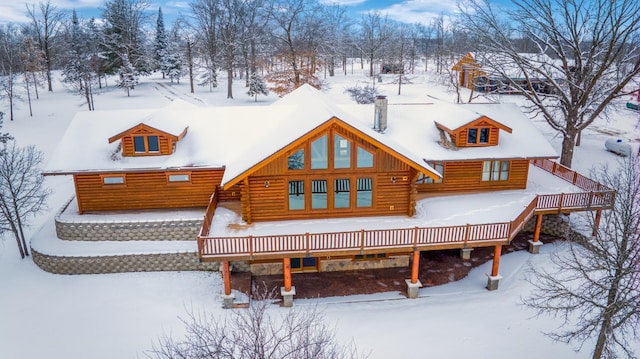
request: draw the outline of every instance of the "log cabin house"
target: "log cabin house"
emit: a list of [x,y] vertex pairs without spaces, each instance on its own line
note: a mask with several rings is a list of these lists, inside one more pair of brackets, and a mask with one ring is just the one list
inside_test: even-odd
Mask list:
[[[230,263],[242,263],[255,273],[283,273],[285,285],[281,291],[286,305],[291,305],[294,293],[291,272],[412,266],[412,278],[407,280],[409,298],[417,296],[419,255],[422,250],[459,248],[468,256],[471,247],[494,246],[494,263],[487,288],[497,289],[500,251],[533,215],[538,215],[537,234],[543,214],[582,210],[601,210],[610,207],[613,195],[581,176],[548,160],[558,157],[555,151],[515,104],[388,104],[384,97],[377,98],[374,106],[332,103],[323,93],[306,84],[270,106],[202,108],[176,100],[161,110],[125,110],[77,113],[44,175],[73,175],[78,213],[100,214],[112,211],[157,210],[198,207],[207,209],[197,241],[199,261],[219,261],[225,284],[225,306],[231,306]],[[535,197],[515,219],[507,222],[470,224],[455,226],[420,226],[420,217],[413,227],[388,229],[381,223],[386,218],[416,218],[420,198],[458,194],[493,193],[526,189],[532,164],[564,177],[589,193],[585,196]],[[333,223],[343,223],[341,227],[329,228]]]
[[[522,68],[514,64],[507,56],[498,54],[477,54],[470,52],[463,56],[452,66],[451,70],[457,72],[458,76],[457,79],[459,86],[476,91],[484,93],[515,94],[521,93],[519,89],[527,89],[530,81],[533,91],[541,93],[548,93],[552,90],[546,84],[546,79],[537,73],[525,73]],[[545,73],[559,73],[556,77],[561,79],[562,75],[551,65],[555,62],[550,57],[544,54],[534,53],[522,53],[521,56],[532,64],[541,68],[545,67]],[[483,59],[489,59],[492,63],[501,64],[499,69],[491,69],[482,65]]]

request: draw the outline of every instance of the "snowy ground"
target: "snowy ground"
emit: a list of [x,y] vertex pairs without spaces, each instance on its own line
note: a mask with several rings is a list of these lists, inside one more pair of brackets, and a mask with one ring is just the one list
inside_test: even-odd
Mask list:
[[[187,308],[206,309],[222,317],[230,312],[221,309],[221,282],[218,273],[175,272],[69,276],[53,275],[40,270],[30,259],[20,260],[12,237],[0,242],[0,358],[141,358],[158,335],[169,332],[177,336],[184,332],[178,316],[185,316]],[[500,271],[503,278],[498,291],[490,292],[483,289],[490,263],[473,270],[466,279],[442,286],[422,289],[417,300],[409,300],[395,293],[294,301],[297,308],[318,304],[324,308],[327,321],[335,326],[340,339],[346,341],[353,339],[362,351],[370,353],[370,358],[514,358],[589,358],[589,342],[582,351],[575,353],[572,346],[554,342],[540,333],[544,330],[554,330],[562,319],[535,318],[532,311],[520,303],[532,288],[525,280],[530,266],[542,267],[549,264],[549,253],[563,250],[564,244],[542,246],[540,255],[518,252],[502,257]],[[235,99],[228,100],[223,86],[211,93],[199,87],[195,95],[188,94],[188,84],[172,85],[156,76],[150,76],[128,96],[121,90],[110,87],[95,99],[96,109],[160,107],[176,97],[200,105],[238,105],[263,106],[275,101],[276,96],[259,97],[257,104],[245,93],[240,80],[235,85]],[[49,156],[75,111],[85,111],[80,98],[69,94],[58,83],[53,94],[41,92],[41,98],[34,102],[34,117],[29,118],[27,104],[20,104],[14,122],[5,121],[2,131],[12,133],[20,145],[35,144]],[[587,175],[594,164],[615,162],[618,157],[604,151],[603,142],[612,136],[635,141],[640,137],[638,114],[624,109],[624,103],[609,121],[599,121],[583,134],[582,145],[575,151],[574,168]],[[401,96],[397,96],[397,86],[386,76],[381,88],[391,102],[426,102],[429,96],[450,100],[455,97],[424,77],[415,75],[411,84],[403,85]],[[46,184],[54,190],[49,202],[50,211],[34,220],[30,233],[36,233],[44,225],[41,233],[53,233],[51,218],[73,194],[73,184],[69,177],[49,177]],[[330,95],[345,102],[344,88],[359,82],[362,86],[369,81],[357,67],[351,74],[327,80]],[[561,141],[543,121],[535,120],[538,126],[559,150]],[[518,101],[518,97],[504,97],[503,101]],[[640,342],[635,349],[640,354]]]

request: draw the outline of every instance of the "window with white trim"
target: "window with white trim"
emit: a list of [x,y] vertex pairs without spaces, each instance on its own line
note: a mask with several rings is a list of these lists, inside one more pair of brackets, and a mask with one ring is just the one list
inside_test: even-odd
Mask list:
[[482,181],[504,181],[508,180],[509,169],[510,167],[509,161],[492,160],[494,161],[483,161]]

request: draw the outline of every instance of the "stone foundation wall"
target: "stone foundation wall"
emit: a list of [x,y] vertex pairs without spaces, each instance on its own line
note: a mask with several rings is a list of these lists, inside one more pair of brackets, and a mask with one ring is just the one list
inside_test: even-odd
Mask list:
[[[568,217],[562,214],[555,215],[553,214],[543,215],[541,227],[541,233],[567,239],[569,235],[573,232]],[[525,225],[522,230],[532,232],[535,230],[535,225],[537,216],[533,216]]]
[[[344,271],[351,270],[374,269],[401,267],[407,267],[409,264],[409,255],[398,255],[396,256],[391,256],[387,259],[371,260],[354,260],[350,258],[334,259],[320,259],[319,272]],[[253,275],[277,275],[283,273],[281,262],[276,262],[272,263],[255,263],[250,265],[250,270]]]
[[[153,254],[134,254],[128,255],[72,257],[46,255],[32,250],[33,260],[40,268],[50,273],[71,275],[80,274],[98,274],[132,272],[171,271],[219,271],[220,262],[199,262],[196,252]],[[245,262],[232,262],[233,270],[238,271],[249,270]]]
[[[571,241],[581,241],[588,240],[586,236],[578,232],[572,228],[568,216],[563,214],[558,214],[556,215],[550,214],[548,215],[544,215],[541,226],[541,233],[565,239]],[[532,232],[535,230],[536,215],[531,220],[526,223],[522,230]]]
[[320,261],[320,271],[324,272],[337,271],[353,270],[376,269],[404,267],[408,267],[410,256],[408,255],[400,255],[396,256],[390,256],[386,259],[372,260],[333,259],[325,260]]

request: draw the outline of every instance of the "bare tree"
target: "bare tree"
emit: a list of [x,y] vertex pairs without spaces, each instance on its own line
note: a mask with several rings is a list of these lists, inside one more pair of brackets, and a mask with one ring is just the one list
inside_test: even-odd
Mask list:
[[192,24],[194,28],[194,33],[201,37],[195,41],[199,44],[200,51],[203,55],[205,65],[206,73],[203,80],[199,85],[208,85],[211,90],[218,85],[217,79],[218,57],[219,50],[218,39],[218,27],[220,7],[220,0],[192,0],[190,3],[191,12],[194,20]]
[[273,26],[272,35],[274,42],[274,50],[276,55],[284,59],[285,66],[279,71],[271,72],[269,80],[274,83],[273,91],[280,95],[288,93],[306,83],[318,88],[320,84],[315,75],[317,67],[318,43],[312,28],[323,33],[318,33],[318,37],[322,37],[325,29],[320,28],[319,15],[321,11],[320,4],[314,0],[280,0],[271,4],[270,18]]
[[43,186],[44,177],[41,175],[39,167],[43,160],[43,153],[33,146],[23,147],[18,147],[14,141],[9,141],[4,145],[0,159],[0,223],[13,234],[18,246],[21,257],[29,256],[28,248],[25,237],[24,230],[33,216],[45,209],[45,203],[50,191]]
[[595,173],[598,180],[617,191],[616,202],[612,210],[605,212],[602,217],[602,224],[596,235],[590,238],[582,237],[575,242],[570,242],[567,253],[558,253],[552,256],[553,269],[533,269],[534,276],[529,279],[536,289],[531,296],[525,299],[526,304],[536,309],[539,315],[550,315],[566,319],[560,332],[546,333],[556,340],[564,342],[578,342],[580,349],[589,338],[597,340],[593,352],[593,358],[637,358],[630,344],[640,339],[638,328],[640,321],[640,176],[640,163],[634,155],[625,160],[620,169],[613,169],[603,166]]
[[[514,10],[496,11],[487,0],[466,0],[461,10],[466,29],[476,37],[477,50],[487,55],[480,60],[486,71],[505,79],[514,90],[522,93],[529,101],[532,111],[541,115],[554,129],[563,135],[561,164],[571,167],[574,148],[579,134],[601,115],[606,115],[607,106],[617,97],[626,95],[624,88],[640,71],[640,47],[638,43],[638,32],[640,28],[640,2],[633,0],[591,0],[571,1],[549,0],[513,0]],[[522,38],[528,39],[537,51],[536,57],[521,53]]]
[[234,71],[240,52],[243,29],[242,19],[246,14],[246,5],[244,0],[220,0],[219,27],[218,33],[223,61],[223,66],[227,73],[227,98],[233,99],[233,79]]
[[20,98],[16,90],[16,83],[18,76],[22,69],[21,68],[23,64],[19,55],[21,52],[21,35],[18,30],[13,24],[10,23],[0,28],[0,93],[6,97],[9,103],[9,117],[10,121],[14,121],[14,105],[16,100]]
[[390,31],[389,20],[376,11],[371,11],[362,16],[359,24],[360,26],[360,38],[356,45],[360,49],[362,53],[369,61],[369,76],[374,77],[374,62],[380,58],[382,50],[391,35]]
[[50,0],[38,3],[39,13],[35,10],[35,5],[26,5],[27,13],[31,20],[31,26],[33,34],[39,45],[44,55],[48,87],[48,91],[52,92],[52,77],[51,79],[52,64],[56,43],[56,38],[61,27],[64,14],[56,6],[52,5]]
[[193,309],[188,313],[188,317],[182,320],[186,328],[186,339],[178,341],[167,335],[162,336],[147,355],[151,358],[224,358],[271,359],[303,358],[307,359],[342,358],[363,358],[357,352],[355,345],[342,345],[337,342],[334,331],[324,323],[323,315],[317,308],[289,309],[280,315],[273,315],[273,293],[258,300],[254,300],[248,309],[233,310],[227,318],[217,318],[205,313],[194,313]]

